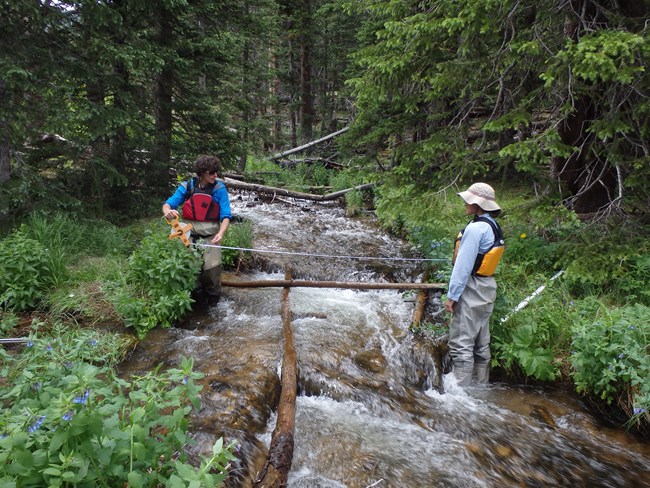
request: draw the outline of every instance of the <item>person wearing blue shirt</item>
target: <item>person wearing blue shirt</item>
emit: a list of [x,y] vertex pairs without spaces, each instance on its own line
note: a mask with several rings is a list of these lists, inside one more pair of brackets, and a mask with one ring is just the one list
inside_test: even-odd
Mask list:
[[475,216],[461,234],[455,257],[444,308],[448,312],[453,314],[449,329],[449,349],[452,360],[452,371],[459,385],[486,384],[489,378],[490,342],[489,319],[494,307],[497,285],[493,276],[483,276],[476,272],[483,258],[493,247],[497,238],[503,244],[501,231],[494,219],[501,209],[495,200],[495,193],[492,187],[484,183],[475,183],[465,191],[458,193],[466,204],[466,215]]
[[[221,162],[216,156],[199,156],[192,167],[197,176],[181,184],[172,196],[166,200],[162,207],[163,214],[169,220],[179,217],[179,213],[176,209],[182,205],[182,217],[185,222],[192,224],[191,237],[192,242],[202,242],[217,246],[221,245],[225,234],[229,227],[232,216],[227,189],[222,181],[218,180],[218,176],[221,169]],[[204,247],[203,252],[203,265],[197,289],[198,299],[212,305],[219,300],[221,292],[221,273],[222,269],[221,254],[221,247]]]

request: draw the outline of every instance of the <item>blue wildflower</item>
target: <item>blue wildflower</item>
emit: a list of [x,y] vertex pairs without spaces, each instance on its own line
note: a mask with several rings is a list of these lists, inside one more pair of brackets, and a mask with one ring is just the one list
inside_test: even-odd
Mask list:
[[45,419],[45,416],[40,416],[28,429],[28,433],[32,433],[39,429]]
[[642,407],[635,407],[633,411],[634,415],[637,415],[642,414],[646,412],[646,409]]
[[182,384],[187,384],[189,379],[187,375],[185,376],[184,377],[182,381]]
[[635,328],[635,325],[630,325],[629,328],[631,330],[635,330],[636,326]]
[[71,369],[73,365],[72,362],[68,361],[67,360],[64,364],[64,367],[67,369]]
[[89,341],[90,345],[94,347],[95,346],[99,343],[98,342],[96,339],[93,339]]
[[47,352],[48,351],[52,351],[53,350],[52,346],[48,343],[46,347]]
[[626,356],[622,353],[618,355],[618,359],[622,359]]
[[34,341],[29,340],[26,345],[27,349],[28,348],[32,347],[34,343],[32,342]]
[[33,390],[37,391],[41,389],[42,385],[41,381],[36,383],[32,385]]
[[77,404],[85,404],[89,396],[90,390],[88,389],[84,392],[83,396],[78,396],[73,398],[72,403]]
[[62,417],[62,419],[66,421],[70,421],[73,417],[73,412],[71,411],[67,411]]

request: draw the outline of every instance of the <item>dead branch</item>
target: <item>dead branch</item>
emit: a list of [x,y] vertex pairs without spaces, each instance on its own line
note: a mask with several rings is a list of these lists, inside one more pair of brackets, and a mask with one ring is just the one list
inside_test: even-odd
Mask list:
[[271,160],[273,161],[292,154],[303,151],[313,146],[331,139],[339,135],[348,131],[350,127],[345,127],[340,130],[325,136],[321,138],[298,147],[294,148],[288,150],[270,157]]

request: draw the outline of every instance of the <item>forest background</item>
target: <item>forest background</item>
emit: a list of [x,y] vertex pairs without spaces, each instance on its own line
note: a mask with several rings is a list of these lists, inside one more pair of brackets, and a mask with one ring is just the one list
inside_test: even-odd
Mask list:
[[[136,270],[155,269],[163,243],[135,237],[131,223],[160,217],[160,205],[199,154],[218,154],[228,170],[252,181],[324,192],[375,182],[371,192],[349,192],[345,200],[351,214],[371,207],[385,226],[415,243],[426,257],[448,257],[453,237],[448,231],[465,223],[455,192],[474,181],[487,181],[496,187],[508,249],[499,272],[500,294],[492,324],[495,370],[516,381],[566,381],[614,422],[647,433],[650,425],[650,296],[647,277],[650,270],[649,212],[650,154],[649,1],[533,0],[418,1],[124,0],[6,0],[0,8],[0,221],[5,237],[0,243],[2,327],[5,334],[19,322],[16,312],[39,309],[61,317],[81,308],[89,316],[99,313],[78,303],[97,301],[98,288],[88,285],[118,270],[121,256]],[[156,325],[170,325],[191,303],[182,295],[165,310],[147,312],[132,283],[128,294],[114,290],[113,304],[144,331]],[[347,132],[292,159],[268,157],[342,129]],[[160,289],[184,287],[193,259],[180,253],[172,262],[179,283],[156,283]],[[538,300],[504,322],[499,321],[542,283],[550,286]],[[432,268],[435,281],[448,279],[449,265]],[[114,259],[112,265],[88,266],[100,256]],[[68,241],[74,232],[86,238]],[[562,278],[548,282],[561,269]]]

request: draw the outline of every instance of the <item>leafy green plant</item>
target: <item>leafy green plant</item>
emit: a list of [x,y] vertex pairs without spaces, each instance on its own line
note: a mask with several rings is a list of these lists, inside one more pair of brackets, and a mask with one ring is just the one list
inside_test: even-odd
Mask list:
[[580,393],[597,398],[609,405],[613,403],[631,418],[631,422],[650,426],[650,349],[650,307],[638,304],[624,307],[609,309],[600,304],[596,310],[595,319],[588,317],[575,325],[570,360],[573,370],[572,374],[576,389]]
[[[252,247],[253,231],[252,223],[249,221],[244,221],[231,224],[224,238],[223,246],[249,249]],[[246,259],[246,256],[251,254],[235,249],[222,249],[222,261],[224,266],[229,267],[237,267],[240,263]]]
[[17,326],[19,319],[15,313],[7,311],[0,311],[0,337],[5,337],[10,334],[13,329]]
[[198,252],[193,248],[185,248],[179,240],[169,240],[167,235],[159,227],[158,232],[154,232],[145,237],[141,245],[129,258],[128,267],[121,281],[113,285],[112,300],[118,313],[123,319],[126,325],[135,328],[137,335],[141,338],[151,329],[157,326],[169,327],[185,313],[190,310],[192,301],[190,294],[195,285],[197,275],[201,267],[201,260]]
[[495,341],[495,347],[496,353],[493,362],[502,366],[508,369],[512,369],[514,361],[524,371],[526,375],[543,381],[554,380],[557,375],[557,368],[553,363],[554,357],[553,352],[550,348],[539,345],[538,331],[539,329],[538,325],[533,323],[524,325],[515,329],[510,342],[504,343]]
[[54,336],[33,337],[20,355],[12,356],[1,350],[4,367],[1,373],[5,379],[0,385],[0,401],[4,407],[0,416],[0,482],[4,486],[124,486],[215,487],[226,477],[226,465],[232,458],[233,445],[224,448],[222,439],[214,445],[211,457],[202,459],[198,468],[189,464],[184,448],[193,442],[188,433],[188,416],[193,408],[198,408],[200,387],[195,382],[201,375],[193,371],[192,360],[183,358],[180,368],[163,371],[158,370],[128,380],[117,377],[110,365],[118,359],[121,348],[115,336],[98,334],[94,331],[75,331],[71,336],[67,330],[59,329]]
[[36,307],[42,297],[42,292],[61,279],[57,272],[62,272],[53,267],[48,250],[38,241],[26,237],[19,231],[0,241],[0,303],[10,309],[21,311]]
[[354,216],[360,213],[364,207],[363,196],[362,192],[358,190],[353,190],[346,193],[344,197],[346,206],[346,216]]

